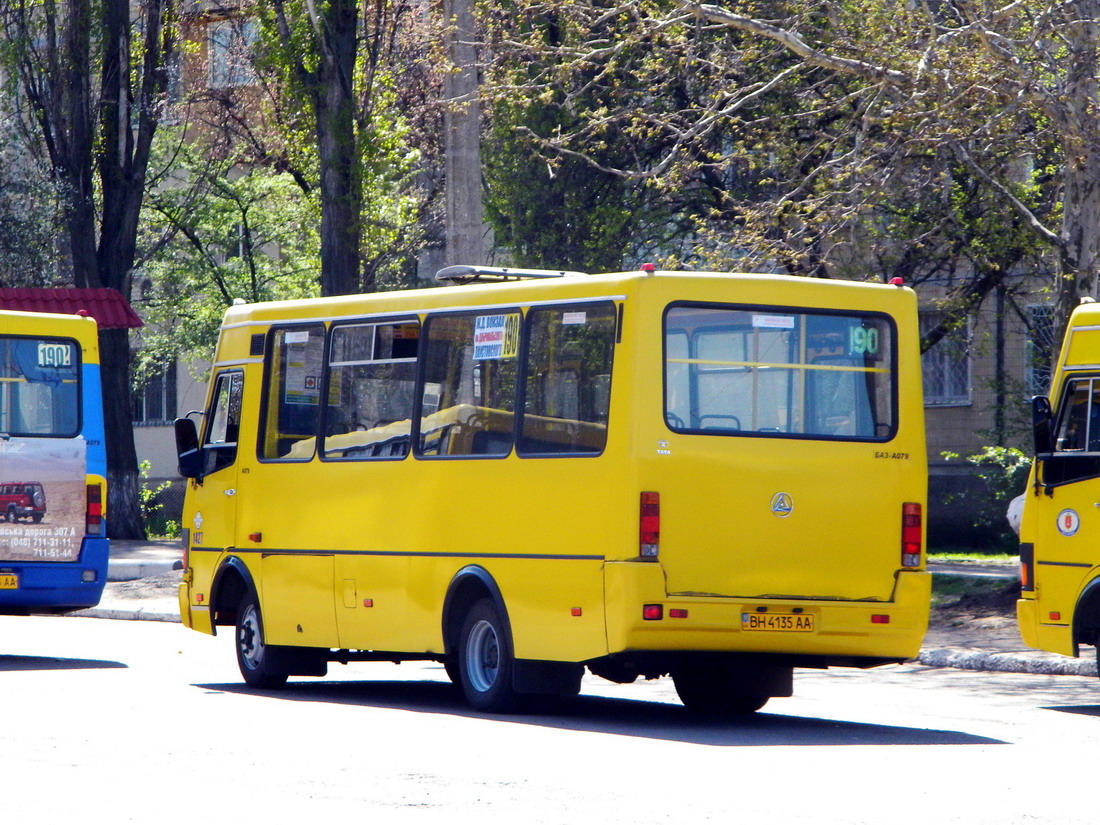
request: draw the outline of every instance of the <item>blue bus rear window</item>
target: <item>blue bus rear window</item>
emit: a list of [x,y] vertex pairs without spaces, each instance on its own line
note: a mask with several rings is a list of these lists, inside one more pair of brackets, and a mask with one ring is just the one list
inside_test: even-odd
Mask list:
[[74,437],[80,433],[80,351],[76,342],[68,339],[18,336],[0,336],[0,433],[10,436]]

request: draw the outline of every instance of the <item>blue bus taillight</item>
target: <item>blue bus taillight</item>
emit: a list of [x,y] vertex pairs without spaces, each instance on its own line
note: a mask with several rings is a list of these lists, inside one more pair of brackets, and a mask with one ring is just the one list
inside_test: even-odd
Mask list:
[[86,489],[86,535],[101,535],[103,530],[102,517],[103,510],[102,505],[102,490],[99,484],[87,484]]

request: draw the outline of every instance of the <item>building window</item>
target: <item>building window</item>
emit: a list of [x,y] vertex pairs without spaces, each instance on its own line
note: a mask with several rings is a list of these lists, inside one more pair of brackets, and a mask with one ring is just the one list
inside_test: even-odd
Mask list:
[[1051,364],[1056,350],[1054,338],[1054,307],[1049,304],[1034,304],[1026,306],[1027,335],[1025,343],[1025,391],[1028,397],[1049,393],[1052,372]]
[[[925,406],[954,406],[971,404],[970,387],[971,371],[969,318],[965,323],[948,333],[926,352],[922,354],[922,368]],[[920,314],[920,328],[922,338],[944,320],[946,313],[938,311],[927,311]]]
[[158,425],[171,423],[176,416],[177,401],[176,396],[176,367],[175,362],[168,364],[166,368],[150,377],[143,387],[135,391],[133,418],[134,424]]
[[208,27],[209,84],[211,88],[225,88],[255,84],[256,80],[252,59],[252,49],[257,37],[257,29],[255,20],[230,19],[211,23]]

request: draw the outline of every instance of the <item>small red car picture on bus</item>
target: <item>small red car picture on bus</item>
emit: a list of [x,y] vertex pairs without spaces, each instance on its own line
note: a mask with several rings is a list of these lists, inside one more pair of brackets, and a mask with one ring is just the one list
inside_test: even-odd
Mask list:
[[12,482],[0,484],[0,517],[4,518],[9,522],[14,523],[21,518],[29,518],[33,523],[37,524],[41,522],[46,512],[46,503],[43,485],[38,482]]

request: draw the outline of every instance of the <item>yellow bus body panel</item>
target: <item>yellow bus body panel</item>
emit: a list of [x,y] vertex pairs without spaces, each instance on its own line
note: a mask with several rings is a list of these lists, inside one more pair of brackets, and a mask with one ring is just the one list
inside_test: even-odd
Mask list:
[[[1036,649],[1076,656],[1080,639],[1075,636],[1077,613],[1086,590],[1100,586],[1100,561],[1096,549],[1100,534],[1100,476],[1087,472],[1081,477],[1047,483],[1046,460],[1036,460],[1032,467],[1028,482],[1020,532],[1020,543],[1033,549],[1032,588],[1023,590],[1017,604],[1018,625],[1025,644]],[[1069,381],[1074,379],[1100,377],[1100,304],[1088,303],[1079,305],[1071,314],[1051,384],[1050,401],[1056,408]]]
[[[922,569],[901,570],[902,504],[926,504],[926,468],[915,297],[910,289],[771,276],[625,274],[232,307],[227,313],[213,369],[244,374],[243,411],[236,464],[189,485],[184,521],[191,537],[189,565],[179,597],[185,625],[213,633],[212,581],[228,555],[236,555],[256,583],[268,643],[443,656],[445,652],[443,606],[454,578],[471,565],[486,570],[499,590],[518,658],[578,663],[629,650],[752,651],[900,659],[916,655],[927,625],[930,577]],[[254,337],[266,335],[272,325],[379,317],[421,319],[433,311],[552,305],[599,298],[611,300],[622,313],[621,339],[615,347],[607,444],[598,456],[453,459],[407,456],[398,460],[320,460],[314,438],[305,436],[292,446],[287,461],[257,458],[263,414],[263,356],[254,355]],[[738,437],[673,433],[664,422],[662,318],[675,301],[883,313],[896,324],[898,431],[886,442]],[[748,610],[786,611],[798,607],[815,615],[815,633],[741,632],[741,615]],[[659,562],[639,562],[639,492],[661,493],[661,546]],[[389,433],[343,434],[331,446],[341,450],[364,446],[402,429],[396,422]],[[687,611],[687,618],[645,623],[641,608],[648,602]],[[777,519],[770,502],[781,491],[795,500],[790,518]]]

